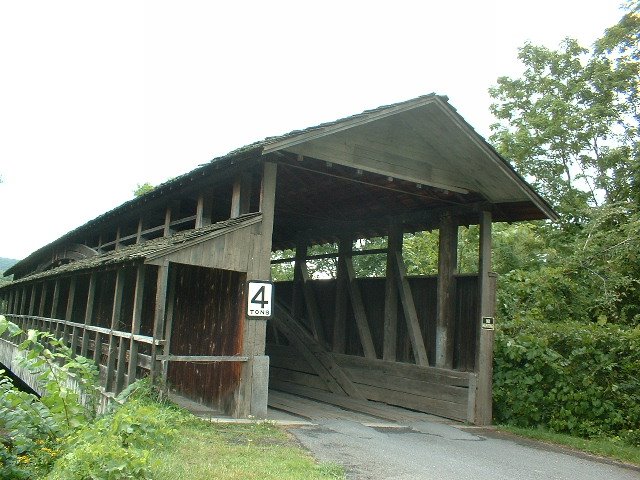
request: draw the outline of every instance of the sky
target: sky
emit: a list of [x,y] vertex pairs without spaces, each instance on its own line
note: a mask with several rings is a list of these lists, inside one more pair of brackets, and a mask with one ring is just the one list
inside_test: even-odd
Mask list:
[[490,136],[489,88],[501,76],[518,76],[522,69],[516,52],[527,41],[554,49],[568,35],[588,46],[621,17],[620,0],[542,0],[374,1],[173,1],[36,1],[0,2],[0,246],[0,257],[20,259],[80,225],[132,198],[137,184],[157,184],[253,141],[433,92],[449,96],[450,102],[482,136]]

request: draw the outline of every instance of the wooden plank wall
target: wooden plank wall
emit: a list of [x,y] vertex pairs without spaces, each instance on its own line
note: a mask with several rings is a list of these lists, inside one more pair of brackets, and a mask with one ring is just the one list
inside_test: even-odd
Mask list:
[[[474,371],[477,328],[476,322],[477,308],[477,275],[457,275],[456,281],[454,344],[454,358],[453,369],[463,371]],[[435,366],[437,277],[408,277],[420,325],[431,366]],[[383,352],[385,280],[381,278],[358,278],[356,281],[359,285],[376,352]],[[333,338],[333,319],[335,315],[336,280],[332,279],[310,281],[316,298],[326,338]],[[402,309],[398,304],[397,361],[407,363],[415,363]],[[350,304],[347,310],[345,349],[347,355],[364,356]],[[278,282],[275,289],[277,300],[290,307],[293,288],[292,282]],[[267,342],[275,343],[273,331],[268,329]],[[301,315],[303,323],[308,318],[303,306]]]
[[[223,355],[238,355],[242,353],[242,337],[244,318],[244,289],[246,274],[233,271],[173,264],[171,268],[175,268],[175,300],[173,311],[171,346],[170,351],[172,355],[204,355],[208,356]],[[203,363],[171,362],[169,366],[168,379],[171,388],[193,400],[229,413],[233,407],[233,396],[241,379],[242,364],[237,362]]]
[[[462,421],[474,421],[473,393],[469,388],[475,389],[475,366],[477,329],[475,323],[477,312],[477,276],[456,275],[455,318],[453,354],[454,370],[435,368],[437,277],[412,277],[408,279],[413,296],[417,315],[431,366],[419,366],[415,364],[402,308],[398,305],[397,362],[365,358],[351,307],[347,308],[345,354],[335,353],[331,354],[361,395],[370,400],[383,402]],[[293,393],[314,396],[321,392],[332,393],[310,363],[280,334],[268,328],[266,353],[270,356],[270,387],[276,389]],[[357,282],[361,292],[367,319],[376,351],[382,352],[384,324],[385,281],[381,278],[357,278]],[[318,306],[323,328],[328,338],[332,337],[335,312],[336,279],[310,281]],[[276,296],[280,302],[290,305],[293,293],[293,282],[281,282],[276,285]],[[303,306],[299,318],[311,333],[312,327],[307,318],[307,313]]]

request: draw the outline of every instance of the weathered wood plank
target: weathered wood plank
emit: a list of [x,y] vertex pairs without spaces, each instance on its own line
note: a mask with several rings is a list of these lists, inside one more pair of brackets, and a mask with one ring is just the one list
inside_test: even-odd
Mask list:
[[335,311],[334,318],[332,348],[335,353],[344,353],[346,346],[346,325],[348,297],[348,275],[345,269],[344,261],[340,260],[352,251],[352,241],[351,237],[344,237],[340,239],[338,249],[338,261],[336,275]]
[[[85,311],[84,321],[84,325],[91,325],[94,305],[96,288],[97,276],[97,272],[92,272],[89,281],[87,301]],[[89,336],[86,330],[82,334],[81,355],[86,357],[87,355],[89,340]]]
[[155,295],[155,307],[153,327],[153,335],[154,343],[152,344],[151,359],[151,373],[152,381],[155,381],[157,375],[156,360],[158,353],[158,347],[154,341],[163,337],[164,327],[168,283],[169,275],[169,265],[166,261],[164,264],[159,266],[158,270]]
[[366,358],[351,355],[333,354],[333,357],[337,363],[348,371],[355,368],[364,369],[371,369],[386,375],[394,376],[421,381],[463,387],[468,387],[470,373],[453,370],[449,370],[432,367],[427,367],[406,363],[367,359]]
[[365,385],[362,385],[360,388],[364,395],[369,399],[403,407],[457,420],[465,421],[467,416],[467,406],[466,401],[463,403],[454,403],[411,394],[404,392],[399,392],[383,388]]
[[128,379],[129,384],[135,381],[137,374],[138,343],[134,340],[134,336],[139,334],[142,320],[143,298],[145,283],[145,272],[146,268],[144,264],[138,264],[136,272],[136,280],[134,294],[131,329],[131,337],[129,346],[129,350]]
[[479,301],[479,316],[477,326],[480,331],[478,336],[479,342],[476,351],[476,366],[477,380],[476,403],[476,425],[487,425],[492,423],[492,384],[493,360],[494,330],[485,329],[481,327],[483,317],[495,317],[495,276],[491,277],[491,237],[492,217],[490,211],[484,211],[480,213],[480,233],[478,279],[479,289],[478,295]]
[[397,276],[395,275],[394,264],[396,252],[401,252],[403,236],[402,226],[398,224],[393,224],[389,226],[386,266],[385,292],[384,311],[383,342],[383,360],[396,361],[397,341],[398,305],[398,293]]
[[247,362],[250,357],[239,355],[227,356],[221,355],[217,356],[195,355],[176,355],[165,354],[161,355],[157,355],[156,359],[160,361],[188,362],[193,363],[205,363],[228,362]]
[[341,259],[343,266],[347,275],[347,283],[352,307],[356,321],[356,325],[360,339],[365,357],[370,358],[377,358],[377,356],[366,314],[362,297],[356,277],[352,259],[349,255]]
[[[111,319],[111,330],[117,330],[121,319],[121,314],[123,298],[125,275],[125,269],[122,267],[116,271],[116,276],[113,301],[113,305]],[[111,331],[108,338],[108,344],[107,371],[105,383],[105,390],[110,391],[115,391],[113,383],[114,378],[117,354],[117,348],[118,340]]]
[[455,314],[455,289],[456,285],[455,276],[457,268],[457,257],[458,229],[457,224],[451,215],[446,214],[442,216],[439,228],[438,290],[437,295],[436,336],[436,354],[435,363],[437,367],[446,368],[453,368]]
[[411,290],[406,274],[406,269],[401,252],[395,251],[394,260],[395,271],[397,278],[399,293],[402,305],[413,352],[415,360],[417,365],[428,366],[429,363],[423,337],[419,323]]

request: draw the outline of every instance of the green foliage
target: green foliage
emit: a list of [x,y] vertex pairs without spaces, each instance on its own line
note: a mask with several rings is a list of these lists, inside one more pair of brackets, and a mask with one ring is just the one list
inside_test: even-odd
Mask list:
[[609,325],[587,324],[571,321],[560,324],[552,324],[535,321],[515,321],[509,323],[497,332],[495,348],[494,389],[495,417],[497,421],[524,427],[543,427],[559,432],[586,437],[619,436],[637,445],[640,416],[640,379],[637,373],[640,369],[640,329]]
[[[0,371],[0,431],[2,435],[0,479],[39,477],[48,470],[59,453],[59,443],[94,416],[92,399],[97,383],[97,370],[93,363],[82,357],[74,357],[66,346],[50,334],[31,330],[24,332],[16,325],[0,315],[0,334],[15,341],[23,339],[19,346],[23,356],[19,363],[36,376],[39,389],[44,393],[41,398],[19,390]],[[69,387],[68,381],[73,378],[89,400],[83,404],[78,394]]]
[[122,405],[116,406],[112,412],[87,425],[69,438],[64,448],[65,452],[56,463],[48,479],[81,480],[87,479],[102,480],[145,479],[151,478],[150,451],[155,448],[161,448],[173,439],[176,433],[176,427],[186,422],[188,417],[185,413],[157,402],[152,388],[147,380],[140,380],[122,396],[125,400]]
[[137,184],[137,188],[133,191],[134,197],[139,197],[145,194],[150,192],[155,189],[155,186],[154,186],[147,182],[146,182],[142,184]]

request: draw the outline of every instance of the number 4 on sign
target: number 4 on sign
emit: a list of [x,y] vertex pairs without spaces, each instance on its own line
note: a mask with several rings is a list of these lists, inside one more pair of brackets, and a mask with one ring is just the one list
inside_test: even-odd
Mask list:
[[269,318],[272,316],[273,294],[273,284],[269,282],[248,281],[247,310],[247,316],[254,318]]

